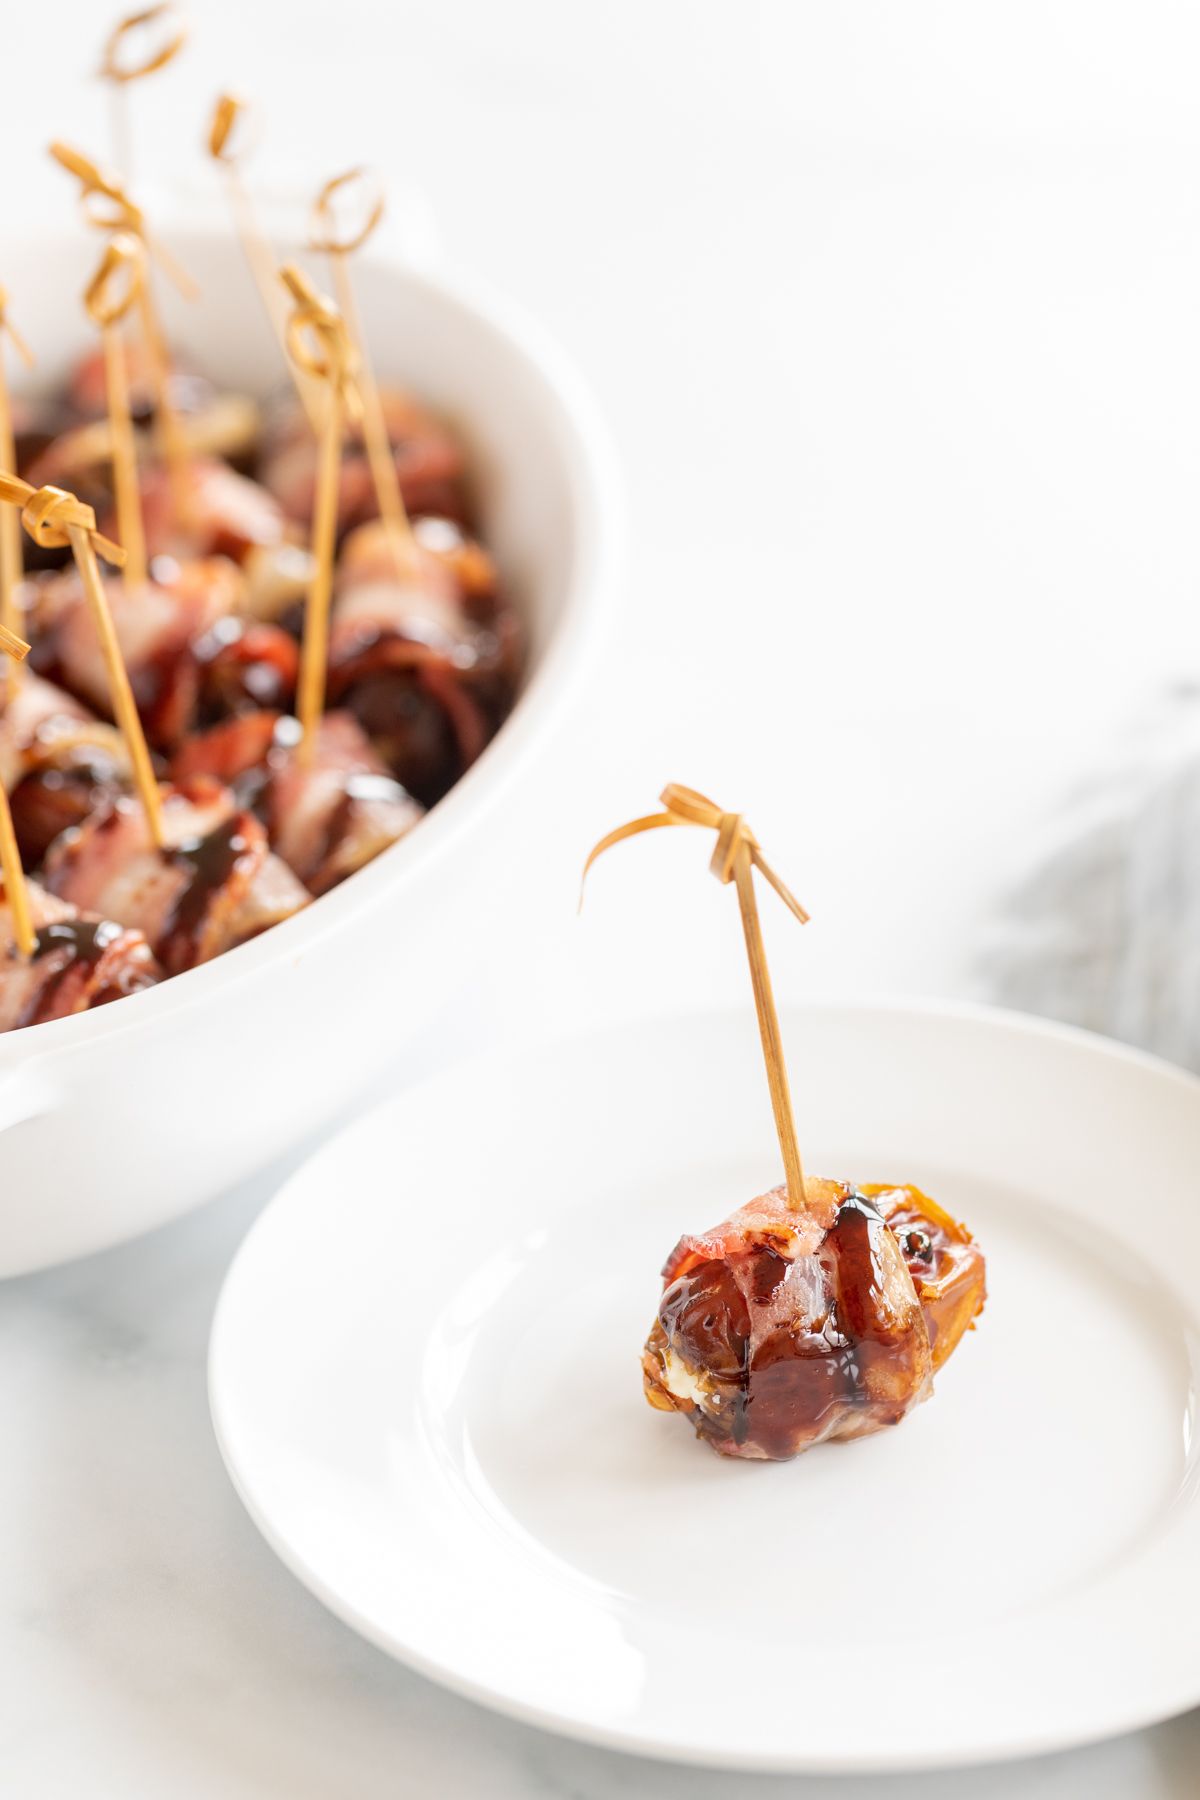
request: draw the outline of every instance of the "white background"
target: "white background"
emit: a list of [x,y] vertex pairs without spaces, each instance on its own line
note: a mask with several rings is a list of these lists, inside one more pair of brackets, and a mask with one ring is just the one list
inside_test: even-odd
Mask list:
[[[629,574],[545,844],[528,875],[562,893],[561,921],[536,972],[495,967],[442,1054],[510,1025],[531,1032],[746,992],[734,903],[702,874],[707,852],[689,833],[626,847],[601,869],[582,925],[571,916],[574,875],[587,842],[678,778],[745,812],[815,919],[803,935],[773,908],[766,925],[779,989],[972,992],[974,946],[1061,795],[1171,684],[1197,673],[1196,498],[1200,475],[1200,16],[1188,5],[1007,2],[1002,5],[615,0],[593,9],[534,0],[195,6],[187,57],[133,97],[136,157],[156,181],[208,184],[198,146],[216,89],[232,84],[262,98],[267,135],[254,172],[272,187],[302,190],[360,159],[425,197],[447,264],[495,284],[539,316],[583,368],[615,435],[629,490]],[[822,1786],[699,1778],[554,1744],[437,1694],[358,1644],[290,1584],[228,1495],[207,1433],[200,1372],[207,1319],[223,1266],[266,1188],[261,1184],[147,1245],[0,1294],[0,1424],[16,1467],[0,1611],[0,1751],[21,1795],[555,1795],[818,1794]],[[65,0],[43,21],[27,13],[5,35],[0,135],[6,178],[0,269],[20,321],[24,222],[70,217],[69,184],[42,153],[55,133],[103,151],[107,114],[92,69],[108,10]],[[1091,1754],[967,1780],[830,1789],[860,1794],[1184,1795],[1200,1749],[1196,1719]]]

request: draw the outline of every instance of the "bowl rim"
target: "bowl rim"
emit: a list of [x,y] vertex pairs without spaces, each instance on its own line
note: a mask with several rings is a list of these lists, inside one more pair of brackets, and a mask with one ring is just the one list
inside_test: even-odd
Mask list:
[[[493,809],[567,708],[604,633],[603,593],[613,584],[623,556],[625,507],[618,460],[610,434],[590,389],[559,345],[531,313],[477,278],[416,267],[386,245],[362,258],[495,339],[514,352],[551,403],[575,522],[575,542],[561,610],[508,718],[477,760],[409,835],[381,853],[372,863],[292,917],[214,959],[110,1005],[0,1034],[0,1079],[37,1057],[152,1030],[174,1015],[206,1008],[225,991],[246,987],[277,961],[296,961],[335,930],[433,872],[479,815]],[[173,243],[227,241],[236,254],[237,244],[223,231],[193,225],[165,233]],[[39,233],[42,243],[71,243],[65,232]]]

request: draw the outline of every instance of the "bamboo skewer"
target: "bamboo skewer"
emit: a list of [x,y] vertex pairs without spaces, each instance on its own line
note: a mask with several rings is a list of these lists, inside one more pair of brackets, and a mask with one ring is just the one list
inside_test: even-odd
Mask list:
[[155,417],[161,455],[167,472],[173,516],[177,524],[186,527],[193,514],[191,464],[187,439],[170,391],[171,370],[169,353],[152,295],[148,269],[138,283],[136,299],[142,336],[147,350],[152,385],[154,389]]
[[740,909],[775,1126],[785,1168],[789,1209],[800,1210],[806,1199],[803,1165],[798,1145],[781,1033],[762,935],[753,880],[753,869],[749,848],[743,839],[738,843],[732,865]]
[[160,850],[165,846],[160,792],[113,622],[89,533],[82,525],[70,525],[67,529],[71,548],[82,581],[105,661],[114,713],[130,756],[134,779],[153,843]]
[[85,309],[100,331],[105,364],[107,397],[112,441],[112,463],[119,535],[126,554],[126,585],[137,590],[147,582],[147,562],[135,447],[123,341],[119,326],[136,302],[144,282],[144,252],[138,240],[128,233],[119,233],[111,240],[84,297]]
[[[169,486],[172,515],[177,525],[187,527],[192,515],[191,465],[187,439],[170,391],[170,357],[147,266],[137,284],[136,297],[139,328],[154,394],[156,435]],[[188,298],[196,296],[195,284],[149,235],[144,213],[127,194],[123,186],[82,153],[56,139],[50,146],[52,156],[81,183],[84,211],[88,222],[112,233],[135,237],[147,255],[160,261]],[[131,555],[137,557],[133,539],[127,539]]]
[[[7,791],[0,781],[0,871],[3,875],[5,896],[12,914],[14,937],[19,953],[28,959],[34,956],[37,946],[26,881],[15,834]],[[0,646],[12,660],[12,669],[18,668],[30,649],[29,645],[5,627],[0,626]],[[9,507],[2,512],[5,520],[16,517]]]
[[756,867],[802,924],[809,916],[767,862],[742,815],[725,812],[697,791],[671,783],[660,796],[665,811],[638,818],[611,831],[591,850],[584,868],[584,879],[598,857],[623,839],[664,827],[697,826],[716,830],[717,842],[710,865],[711,872],[723,883],[733,883],[737,891],[775,1126],[785,1172],[788,1209],[802,1211],[807,1202],[802,1160],[798,1145],[780,1027],[761,930],[753,877]]
[[[168,0],[129,15],[120,21],[107,39],[102,56],[99,74],[110,86],[114,162],[127,179],[131,174],[132,154],[127,88],[130,83],[160,70],[173,60],[185,43],[187,32],[178,8]],[[150,35],[151,28],[160,24],[165,28],[158,42],[152,40],[140,60],[132,61],[128,55],[130,40],[139,35]]]
[[259,224],[249,192],[241,175],[242,154],[233,148],[238,122],[246,117],[246,103],[232,92],[223,92],[215,104],[208,140],[209,153],[222,169],[232,217],[245,256],[266,313],[285,360],[299,398],[314,430],[320,429],[322,411],[320,387],[287,355],[286,339],[289,310],[280,281],[277,260]]
[[0,625],[0,646],[15,663],[23,662],[31,646],[16,633],[4,625]]
[[311,763],[325,698],[329,627],[337,521],[341,445],[344,416],[357,412],[359,404],[355,383],[356,357],[343,317],[331,301],[320,295],[300,269],[290,263],[281,270],[281,279],[295,302],[286,327],[289,356],[307,373],[328,384],[328,401],[319,439],[319,456],[312,530],[313,575],[306,604],[296,711],[303,731],[297,753],[302,762]]
[[239,96],[227,91],[219,96],[215,105],[208,138],[209,153],[221,168],[237,233],[264,307],[281,348],[285,348],[288,308],[279,280],[276,259],[258,223],[250,195],[241,174],[241,157],[234,149],[237,123],[246,115],[246,104]]
[[21,507],[21,521],[35,542],[42,548],[70,547],[96,629],[108,678],[113,711],[129,752],[134,781],[155,847],[164,848],[160,793],[97,563],[97,554],[117,569],[126,566],[126,551],[97,530],[94,510],[69,492],[51,485],[36,489],[16,476],[0,473],[0,500]]
[[166,274],[183,298],[193,301],[199,292],[195,282],[160,240],[150,232],[144,211],[132,199],[122,181],[84,154],[61,140],[52,140],[48,152],[59,165],[79,181],[81,208],[86,224],[108,232],[129,231],[143,242],[149,256]]
[[69,547],[67,524],[76,523],[86,530],[94,552],[115,568],[123,568],[127,559],[123,548],[96,528],[94,510],[67,490],[48,485],[37,488],[18,476],[0,471],[0,500],[19,509],[20,522],[40,549],[55,549]]
[[[23,652],[18,656],[13,646],[23,643],[19,633],[21,623],[20,592],[23,570],[20,524],[16,514],[9,508],[0,508],[0,632],[3,645],[15,659],[5,665],[5,687],[10,695],[18,689]],[[23,338],[7,318],[7,292],[0,286],[0,468],[15,468],[16,458],[10,397],[4,363],[3,339],[6,332],[26,367],[32,367],[33,358]]]
[[357,386],[361,401],[364,440],[379,510],[400,579],[413,575],[416,565],[416,543],[402,495],[380,396],[367,349],[349,265],[350,256],[368,240],[380,222],[384,208],[383,195],[376,193],[358,230],[339,235],[334,207],[335,196],[367,178],[365,169],[356,167],[332,179],[322,189],[314,205],[310,242],[313,249],[328,255],[338,303],[358,359]]

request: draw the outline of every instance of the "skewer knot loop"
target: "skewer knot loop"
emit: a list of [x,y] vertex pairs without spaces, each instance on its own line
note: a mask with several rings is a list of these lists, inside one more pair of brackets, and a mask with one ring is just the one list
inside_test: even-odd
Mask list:
[[103,230],[131,232],[140,238],[145,237],[145,219],[141,208],[136,205],[117,176],[101,167],[84,153],[59,139],[50,144],[50,154],[58,164],[79,182],[81,205],[86,222]]
[[372,179],[370,172],[361,164],[333,178],[319,192],[313,206],[310,225],[310,246],[314,251],[335,256],[349,254],[360,248],[374,232],[382,218],[385,204],[382,191],[376,186],[373,193],[369,187],[362,199],[366,209],[357,231],[348,226],[339,234],[335,197],[360,183],[369,184]]
[[591,851],[584,868],[584,879],[598,857],[618,842],[646,831],[665,827],[694,826],[715,830],[717,839],[710,865],[711,872],[724,884],[735,881],[739,860],[743,855],[762,874],[800,923],[808,922],[809,915],[767,861],[757,839],[741,813],[725,812],[711,800],[694,789],[672,782],[659,795],[665,811],[633,820],[609,833]]
[[208,139],[208,147],[211,157],[232,169],[245,153],[234,150],[232,142],[238,122],[244,119],[247,111],[247,104],[240,96],[227,91],[220,94],[215,104]]
[[135,203],[118,177],[102,168],[86,155],[60,140],[54,140],[49,147],[51,156],[80,182],[80,203],[84,219],[89,225],[104,231],[130,234],[137,238],[184,298],[195,299],[198,290],[188,273],[149,230],[143,209]]
[[68,526],[78,526],[89,532],[94,531],[96,523],[94,510],[69,492],[50,484],[35,490],[20,512],[22,522],[30,537],[43,549],[62,548],[70,543]]
[[723,883],[728,884],[734,879],[736,861],[743,844],[752,847],[756,845],[753,835],[745,825],[744,816],[738,813],[721,813],[717,827],[717,841],[710,863],[711,872]]
[[358,357],[341,313],[331,300],[320,294],[305,274],[294,264],[288,264],[279,273],[296,304],[287,322],[286,347],[293,361],[304,372],[329,382],[354,412],[357,406]]
[[86,310],[93,321],[103,329],[111,327],[124,318],[139,296],[144,278],[145,255],[141,241],[130,232],[118,232],[108,243],[96,272],[85,291],[84,300]]
[[[173,0],[161,0],[161,2],[127,16],[114,28],[105,44],[100,69],[101,77],[119,84],[125,84],[162,69],[176,56],[186,42],[187,28]],[[125,60],[124,53],[132,36],[161,21],[164,29],[159,41],[150,43],[140,61]]]
[[71,528],[81,529],[88,535],[93,548],[116,568],[124,565],[126,555],[120,547],[97,530],[94,509],[66,490],[52,485],[46,485],[36,489],[18,476],[0,473],[0,500],[20,507],[22,524],[29,535],[42,549],[66,548],[71,542]]

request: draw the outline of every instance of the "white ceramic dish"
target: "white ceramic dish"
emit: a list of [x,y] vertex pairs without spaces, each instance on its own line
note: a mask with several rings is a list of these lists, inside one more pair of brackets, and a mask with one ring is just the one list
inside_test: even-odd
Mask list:
[[[529,896],[513,892],[522,845],[535,826],[552,745],[593,652],[620,519],[609,452],[585,394],[554,348],[492,301],[387,261],[362,261],[360,301],[381,377],[410,383],[455,420],[469,443],[487,535],[529,623],[528,678],[515,712],[479,762],[411,837],[295,919],[213,963],[106,1009],[0,1037],[0,1276],[50,1264],[130,1237],[187,1209],[260,1166],[336,1110],[383,1060],[413,1043],[486,945],[501,943],[510,957],[534,942],[542,922]],[[172,235],[172,245],[201,285],[202,304],[172,307],[168,326],[199,365],[227,383],[260,393],[282,378],[279,359],[236,242],[216,231]],[[40,357],[39,380],[50,381],[85,342],[78,302],[98,241],[81,233],[22,246],[21,323]]]
[[657,1300],[656,1271],[682,1229],[704,1228],[778,1178],[752,1016],[664,1021],[458,1071],[397,1099],[321,1150],[258,1220],[231,1269],[212,1328],[209,1393],[223,1455],[252,1517],[291,1570],[352,1627],[421,1672],[506,1713],[602,1744],[697,1763],[799,1772],[901,1769],[1026,1755],[1122,1732],[1200,1702],[1200,1484],[1195,1429],[1200,1082],[1087,1035],[981,1010],[897,1007],[805,1010],[784,1019],[810,1168],[836,1176],[917,1182],[970,1224],[988,1254],[990,1298],[982,1320],[938,1377],[935,1397],[897,1429],[780,1465],[726,1463],[641,1398],[638,1352]]

